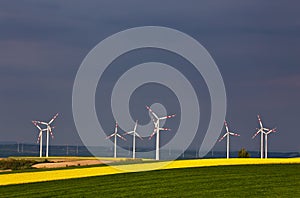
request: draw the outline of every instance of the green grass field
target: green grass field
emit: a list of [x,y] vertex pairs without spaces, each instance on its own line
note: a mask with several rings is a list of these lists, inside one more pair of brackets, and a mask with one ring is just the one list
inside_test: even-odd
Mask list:
[[284,165],[254,165],[232,166],[206,167],[198,168],[182,169],[164,170],[145,172],[131,173],[93,177],[36,183],[5,186],[0,186],[0,193],[1,197],[48,197],[52,196],[67,197],[144,197],[200,197],[295,197],[300,197],[300,164],[286,164]]

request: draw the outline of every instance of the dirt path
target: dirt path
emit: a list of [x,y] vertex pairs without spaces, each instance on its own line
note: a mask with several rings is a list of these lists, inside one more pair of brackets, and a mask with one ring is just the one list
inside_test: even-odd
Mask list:
[[7,169],[5,170],[0,170],[0,174],[2,172],[8,172],[13,171],[11,169]]
[[111,161],[90,160],[80,160],[66,161],[56,160],[58,161],[54,161],[51,163],[41,163],[33,165],[32,167],[37,168],[59,168],[73,166],[79,166],[96,165],[101,164],[105,163],[105,164],[113,162]]

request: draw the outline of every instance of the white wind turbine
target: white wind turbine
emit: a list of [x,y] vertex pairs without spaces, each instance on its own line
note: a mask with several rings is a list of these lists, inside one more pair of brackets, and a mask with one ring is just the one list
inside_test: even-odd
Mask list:
[[116,149],[117,151],[117,137],[118,137],[124,140],[125,141],[127,140],[119,134],[118,133],[118,123],[116,122],[115,128],[115,132],[105,138],[108,139],[112,137],[114,137],[114,158],[118,157],[117,156]]
[[169,116],[165,116],[160,118],[152,111],[150,107],[146,106],[146,107],[153,116],[151,116],[154,124],[154,130],[152,134],[150,135],[149,139],[151,139],[156,133],[156,160],[159,160],[159,132],[162,130],[166,130],[170,131],[170,129],[166,128],[161,128],[160,125],[160,121],[163,120],[170,118],[175,117],[175,114]]
[[136,121],[133,131],[127,132],[123,134],[125,135],[129,134],[133,135],[133,149],[132,147],[133,151],[133,159],[135,159],[136,142],[136,136],[137,136],[142,140],[144,139],[136,132],[138,121]]
[[268,143],[268,138],[267,137],[270,133],[275,132],[276,132],[276,128],[275,128],[273,129],[272,129],[265,133],[265,158],[269,157],[268,156],[268,144],[267,141]]
[[40,157],[42,157],[42,135],[43,131],[47,131],[47,129],[42,129],[39,125],[38,126],[36,122],[32,121],[33,124],[39,129],[39,133],[37,143],[40,143]]
[[55,127],[51,127],[51,125],[58,116],[58,112],[49,122],[39,121],[31,121],[37,126],[38,126],[37,124],[45,125],[46,126],[46,130],[45,130],[47,134],[46,150],[46,157],[50,156],[49,155],[49,133],[51,134],[52,138],[54,137],[52,131],[52,129]]
[[[265,133],[265,137],[272,132],[275,132],[275,129],[270,130],[270,129],[263,127],[263,125],[262,121],[260,117],[260,115],[256,116],[258,117],[258,122],[259,120],[260,127],[257,132],[253,135],[252,139],[254,139],[260,132],[261,134],[261,158],[263,158],[263,136]],[[265,148],[266,150],[265,151],[267,152],[267,137],[266,140],[266,148]],[[265,155],[266,156],[267,156],[266,152]]]
[[219,142],[221,142],[227,135],[227,159],[229,159],[230,144],[229,141],[230,141],[229,138],[230,135],[236,136],[240,136],[240,135],[229,131],[227,122],[225,120],[224,124],[226,129],[226,133],[220,138]]

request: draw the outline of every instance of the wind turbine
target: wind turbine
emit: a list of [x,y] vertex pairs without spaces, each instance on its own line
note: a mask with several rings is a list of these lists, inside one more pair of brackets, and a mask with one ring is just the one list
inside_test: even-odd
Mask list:
[[240,136],[240,135],[229,131],[227,122],[225,120],[224,124],[226,129],[226,133],[220,138],[219,142],[221,142],[227,135],[227,159],[229,159],[229,152],[230,150],[229,145],[230,147],[229,140],[230,142],[229,137],[230,135],[235,136]]
[[161,130],[170,131],[170,129],[166,128],[161,128],[160,125],[160,121],[163,120],[170,118],[176,117],[175,116],[175,114],[167,116],[162,117],[160,118],[154,113],[150,107],[146,106],[146,107],[152,115],[152,117],[151,115],[154,125],[154,130],[152,134],[150,135],[149,140],[156,134],[156,160],[159,160],[159,133]]
[[[258,117],[258,119],[260,127],[257,132],[253,135],[252,139],[254,139],[260,132],[261,134],[261,158],[263,158],[263,136],[265,133],[265,137],[272,132],[275,132],[275,129],[270,130],[270,129],[263,127],[263,125],[262,121],[260,117],[260,115],[256,116]],[[266,144],[266,151],[267,153],[267,143]],[[264,154],[267,155],[266,153]],[[266,140],[267,141],[267,137]]]
[[124,133],[124,135],[131,134],[133,135],[133,159],[135,159],[135,151],[136,143],[135,145],[136,141],[136,136],[137,136],[142,140],[144,139],[136,132],[137,126],[138,121],[136,121],[133,131],[128,132]]
[[57,114],[53,116],[53,117],[49,122],[37,121],[32,121],[33,123],[38,124],[44,125],[46,126],[47,140],[46,145],[47,143],[46,148],[46,157],[50,156],[48,155],[49,153],[49,132],[51,135],[53,140],[54,137],[52,131],[52,129],[55,127],[51,127],[51,125],[58,116],[58,112]]
[[118,133],[118,123],[116,122],[115,128],[115,132],[105,138],[108,139],[112,137],[114,137],[114,158],[118,157],[116,156],[116,152],[117,146],[116,148],[117,144],[117,137],[118,137],[124,140],[125,141],[127,140],[119,134]]
[[39,133],[37,143],[40,142],[40,157],[42,157],[42,135],[43,131],[47,131],[47,129],[43,129],[38,125],[36,125],[38,124],[34,121],[31,122],[39,129]]
[[268,142],[267,144],[268,138],[267,137],[270,133],[275,132],[276,132],[276,128],[272,129],[265,133],[265,158],[269,157],[268,156]]

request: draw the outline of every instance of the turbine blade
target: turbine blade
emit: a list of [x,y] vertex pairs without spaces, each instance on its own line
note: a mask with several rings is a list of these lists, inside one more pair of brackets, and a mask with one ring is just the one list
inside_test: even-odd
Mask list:
[[153,133],[150,135],[149,140],[151,140],[153,136],[154,136],[157,131],[157,129],[154,129]]
[[258,117],[258,120],[261,128],[263,128],[262,119],[261,121],[260,115],[256,116]]
[[156,120],[155,120],[153,115],[150,114],[150,116],[155,126],[155,124]]
[[219,140],[220,143],[228,134],[229,133],[225,133]]
[[261,129],[257,131],[252,137],[253,140],[261,131],[262,133]]
[[227,133],[229,132],[228,125],[226,121],[226,119],[224,123]]
[[126,135],[134,133],[134,131],[128,131],[130,132],[126,132],[122,135]]
[[157,115],[155,114],[149,106],[146,106],[146,107],[153,116],[157,119],[159,119]]
[[144,139],[136,132],[135,131],[135,135],[141,139],[142,140]]
[[52,127],[49,126],[49,131],[52,139],[54,139],[54,136],[52,131]]
[[127,141],[126,138],[122,137],[120,134],[116,134],[117,136],[118,137],[125,141]]
[[161,120],[172,118],[176,116],[176,114],[172,114],[174,115],[165,116],[161,118],[158,119]]
[[48,125],[48,123],[40,121],[32,121],[38,124],[47,125]]
[[38,136],[37,143],[39,143],[42,133],[42,132],[41,130]]
[[117,134],[118,127],[118,123],[116,121],[115,130],[115,134]]
[[37,123],[38,122],[32,121],[32,122],[39,130],[43,130],[41,128]]
[[114,133],[110,135],[105,138],[108,139],[114,136],[116,134]]
[[239,134],[231,132],[228,133],[231,135],[236,136],[241,136]]
[[136,120],[135,127],[134,126],[134,131],[136,131],[138,122],[138,120]]
[[171,131],[171,129],[169,128],[159,128],[159,130],[167,131]]
[[276,128],[274,128],[270,130],[266,133],[267,135],[273,132],[276,132]]
[[58,113],[55,115],[54,116],[49,122],[50,125],[56,118],[57,118],[59,114]]

